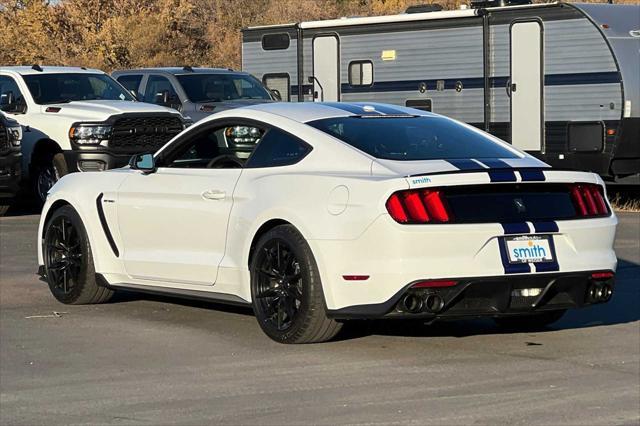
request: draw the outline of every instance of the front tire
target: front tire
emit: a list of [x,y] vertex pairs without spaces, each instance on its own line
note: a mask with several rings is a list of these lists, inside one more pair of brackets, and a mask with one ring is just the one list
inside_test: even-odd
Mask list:
[[561,318],[566,312],[566,310],[556,310],[554,311],[550,311],[528,315],[498,318],[494,318],[494,320],[498,326],[512,330],[534,330],[543,329],[549,325],[561,319]]
[[261,237],[256,245],[250,268],[251,274],[251,291],[253,308],[260,327],[272,339],[281,343],[315,343],[331,340],[340,330],[343,325],[327,317],[322,286],[316,262],[309,246],[303,236],[292,225],[281,225],[274,228]]
[[44,245],[43,249],[46,278],[51,292],[56,299],[65,304],[91,304],[107,302],[111,297],[114,291],[97,284],[95,277],[95,271],[90,243],[84,226],[80,217],[74,208],[69,205],[65,205],[54,212],[45,227]]
[[41,202],[45,202],[48,192],[58,180],[68,173],[68,167],[65,159],[63,153],[58,153],[46,156],[36,167],[35,186],[35,191],[37,196]]

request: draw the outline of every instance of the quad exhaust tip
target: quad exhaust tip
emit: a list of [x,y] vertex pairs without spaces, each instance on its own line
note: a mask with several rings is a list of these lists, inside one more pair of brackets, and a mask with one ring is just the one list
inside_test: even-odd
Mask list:
[[445,305],[444,299],[439,294],[427,294],[426,296],[422,297],[412,294],[407,294],[402,298],[400,304],[402,312],[403,311],[414,314],[424,312],[436,314],[442,311]]
[[612,295],[613,290],[611,285],[609,284],[595,283],[590,286],[588,292],[588,296],[591,301],[595,303],[603,303],[609,301]]

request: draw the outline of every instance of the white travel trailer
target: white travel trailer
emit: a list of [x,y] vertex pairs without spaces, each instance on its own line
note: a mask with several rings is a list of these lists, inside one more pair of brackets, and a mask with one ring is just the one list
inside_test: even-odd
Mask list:
[[443,114],[479,127],[546,161],[556,167],[594,171],[611,180],[640,183],[640,5],[549,3],[545,4],[506,4],[502,2],[474,2],[469,9],[445,11],[434,5],[417,8],[400,15],[348,18],[243,29],[242,68],[261,79],[267,86],[280,92],[284,101],[374,101],[410,106]]

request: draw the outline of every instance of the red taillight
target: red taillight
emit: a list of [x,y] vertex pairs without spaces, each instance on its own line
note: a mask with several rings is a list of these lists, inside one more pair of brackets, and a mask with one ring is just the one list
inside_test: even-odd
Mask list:
[[457,285],[458,282],[454,280],[429,280],[425,281],[421,281],[416,283],[411,286],[411,288],[432,288],[449,287]]
[[614,273],[609,271],[606,271],[602,272],[595,272],[591,274],[591,278],[595,280],[604,280],[612,278],[614,275]]
[[420,189],[422,190],[413,190],[401,191],[394,194],[389,198],[386,204],[387,211],[396,222],[403,223],[421,224],[430,223],[447,223],[452,220],[441,190]]
[[599,185],[591,184],[576,184],[571,186],[571,196],[578,216],[583,217],[603,216],[608,214],[609,211]]
[[346,281],[365,281],[369,279],[369,275],[343,275],[343,279]]

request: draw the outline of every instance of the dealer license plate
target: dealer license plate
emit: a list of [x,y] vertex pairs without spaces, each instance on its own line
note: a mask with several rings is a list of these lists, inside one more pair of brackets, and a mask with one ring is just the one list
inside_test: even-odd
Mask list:
[[508,255],[509,262],[513,264],[520,263],[529,263],[554,262],[554,254],[552,250],[552,246],[550,241],[552,237],[548,235],[534,236],[524,235],[522,236],[515,236],[505,237],[506,250]]

